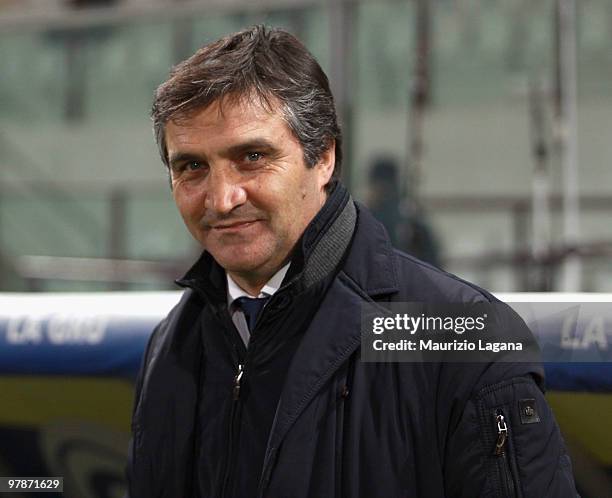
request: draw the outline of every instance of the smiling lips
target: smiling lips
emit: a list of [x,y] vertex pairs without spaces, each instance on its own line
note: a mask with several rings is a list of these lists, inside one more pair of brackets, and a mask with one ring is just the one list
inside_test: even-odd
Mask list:
[[230,223],[222,224],[211,226],[212,230],[223,231],[237,231],[246,228],[248,228],[260,220],[244,220],[242,221],[234,221]]

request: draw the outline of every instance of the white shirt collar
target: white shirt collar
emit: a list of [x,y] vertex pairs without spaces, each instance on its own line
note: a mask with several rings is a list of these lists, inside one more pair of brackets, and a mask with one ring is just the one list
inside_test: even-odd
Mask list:
[[256,297],[260,298],[263,297],[271,296],[278,291],[291,263],[288,263],[276,272],[261,290],[259,296],[253,296],[241,288],[230,276],[226,271],[227,285],[227,298],[228,306],[231,306],[236,299],[244,296],[253,298]]

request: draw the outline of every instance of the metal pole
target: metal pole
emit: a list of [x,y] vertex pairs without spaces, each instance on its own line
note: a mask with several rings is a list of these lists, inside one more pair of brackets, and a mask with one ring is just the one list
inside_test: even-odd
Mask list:
[[432,34],[431,23],[431,9],[429,0],[417,0],[416,5],[415,28],[415,60],[410,100],[410,107],[408,127],[408,140],[409,148],[404,181],[404,194],[413,210],[419,204],[418,195],[422,174],[424,147],[424,126],[425,112],[431,98],[431,69],[430,65],[432,43],[431,38]]
[[343,131],[343,181],[350,190],[353,183],[353,140],[354,124],[352,100],[354,80],[352,76],[353,42],[353,34],[355,22],[357,4],[350,0],[333,0],[329,1],[330,59],[329,77]]
[[[524,252],[527,246],[528,230],[528,205],[524,202],[519,201],[514,203],[511,213],[513,222],[514,254],[518,256]],[[514,274],[515,278],[515,286],[517,291],[525,291],[530,290],[530,270],[533,266],[526,264],[516,265]]]
[[562,266],[560,289],[567,292],[581,291],[582,269],[580,257],[575,253],[580,240],[579,174],[578,169],[577,110],[577,77],[576,54],[576,7],[575,0],[557,0],[559,76],[560,131],[560,147],[563,172],[563,241],[568,252]]
[[550,189],[550,178],[548,166],[548,148],[544,108],[545,96],[544,83],[540,77],[536,77],[530,82],[529,91],[530,123],[530,132],[534,162],[532,186],[532,216],[531,253],[533,261],[531,279],[531,284],[522,290],[532,290],[543,291],[547,281],[544,260],[550,250],[551,234]]
[[[121,188],[116,188],[111,191],[109,201],[109,215],[110,219],[108,237],[108,256],[111,261],[125,258],[127,251],[127,196],[125,191]],[[125,282],[116,281],[111,283],[111,290],[124,290],[128,288]]]

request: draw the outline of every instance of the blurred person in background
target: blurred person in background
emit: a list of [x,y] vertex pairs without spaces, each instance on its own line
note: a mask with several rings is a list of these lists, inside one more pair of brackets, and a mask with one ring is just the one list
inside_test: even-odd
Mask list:
[[385,226],[393,246],[435,266],[440,266],[439,246],[435,236],[429,224],[422,214],[413,209],[411,210],[402,200],[400,190],[400,181],[397,163],[392,157],[379,157],[373,161],[368,174],[369,185],[367,205],[377,219]]
[[[361,310],[364,303],[419,302],[457,303],[495,301],[489,293],[394,249],[381,224],[362,206],[354,202],[339,178],[342,158],[341,134],[327,77],[309,51],[289,32],[257,26],[208,44],[177,66],[156,92],[152,115],[161,157],[169,172],[173,198],[188,229],[204,250],[200,258],[178,283],[186,289],[179,303],[152,333],[137,382],[127,474],[130,498],[327,497],[452,497],[511,496],[563,498],[576,496],[570,464],[559,429],[543,396],[543,370],[537,364],[367,363],[360,361]],[[507,406],[508,425],[500,425],[482,411],[491,406]],[[530,413],[518,413],[526,399]]]

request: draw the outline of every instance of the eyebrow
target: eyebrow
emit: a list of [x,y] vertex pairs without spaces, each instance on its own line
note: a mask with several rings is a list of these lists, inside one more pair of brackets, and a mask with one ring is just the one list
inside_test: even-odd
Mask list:
[[171,169],[176,169],[179,163],[190,161],[201,161],[205,159],[197,154],[188,152],[177,152],[172,154],[169,158],[169,165]]
[[242,143],[241,143],[228,147],[224,153],[230,157],[238,155],[255,149],[260,150],[271,152],[275,152],[277,149],[271,142],[266,139],[262,138],[255,138]]

